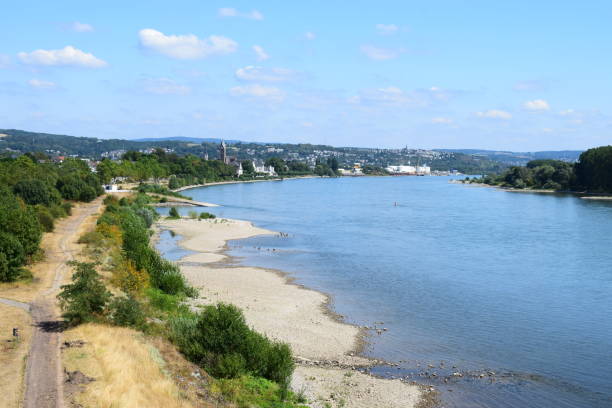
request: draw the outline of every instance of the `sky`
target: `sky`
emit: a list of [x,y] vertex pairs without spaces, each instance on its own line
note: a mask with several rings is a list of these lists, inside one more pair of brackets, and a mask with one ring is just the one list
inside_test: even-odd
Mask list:
[[14,2],[2,1],[3,24],[0,45],[0,127],[101,138],[210,137],[250,141],[329,144],[336,146],[436,148],[474,148],[521,151],[581,149],[612,143],[612,2],[583,0],[495,1],[468,0],[388,1],[203,1],[29,1]]

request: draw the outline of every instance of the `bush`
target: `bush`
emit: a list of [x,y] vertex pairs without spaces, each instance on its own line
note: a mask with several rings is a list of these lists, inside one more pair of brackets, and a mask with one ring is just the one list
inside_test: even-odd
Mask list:
[[196,211],[189,211],[188,214],[189,218],[192,219],[197,219],[198,217],[198,215]]
[[73,205],[69,202],[65,202],[61,204],[61,206],[67,216],[71,215]]
[[96,264],[90,263],[70,262],[70,265],[76,268],[76,272],[73,274],[72,283],[61,287],[62,291],[58,296],[63,313],[62,315],[71,326],[93,321],[103,316],[107,304],[111,298],[111,294],[107,290],[95,268]]
[[51,212],[45,207],[41,206],[37,206],[36,211],[37,209],[37,214],[38,220],[40,224],[45,232],[52,232],[54,229],[54,218]]
[[181,217],[176,207],[171,207],[170,211],[169,209],[169,214],[168,218],[173,219],[177,219],[181,218]]
[[80,191],[79,196],[79,200],[85,202],[90,202],[96,198],[98,194],[95,188],[90,186],[86,186]]
[[59,195],[57,191],[49,186],[41,180],[33,179],[25,180],[20,181],[13,187],[13,191],[23,199],[27,204],[34,205],[40,204],[48,206],[59,201]]
[[208,212],[201,212],[199,218],[202,219],[215,219],[216,217],[215,215]]
[[143,326],[145,322],[145,317],[139,302],[132,297],[117,297],[111,302],[110,307],[111,319],[113,323],[119,326],[132,327],[139,328]]
[[263,377],[279,383],[283,389],[287,389],[294,366],[290,349],[288,345],[275,342],[249,328],[241,311],[234,305],[220,303],[214,306],[206,306],[196,316],[182,316],[171,321],[171,337],[180,350],[191,360],[201,365],[214,376],[225,378],[233,378],[245,374],[250,374]]
[[14,235],[0,231],[0,281],[7,282],[16,280],[20,274],[20,266],[24,264],[25,260],[25,255],[23,247],[19,241]]

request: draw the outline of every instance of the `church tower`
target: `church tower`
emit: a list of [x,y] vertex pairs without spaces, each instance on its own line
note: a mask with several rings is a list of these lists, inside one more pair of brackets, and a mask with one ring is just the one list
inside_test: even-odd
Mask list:
[[219,147],[219,161],[220,159],[223,163],[227,164],[227,148],[225,143],[223,139]]

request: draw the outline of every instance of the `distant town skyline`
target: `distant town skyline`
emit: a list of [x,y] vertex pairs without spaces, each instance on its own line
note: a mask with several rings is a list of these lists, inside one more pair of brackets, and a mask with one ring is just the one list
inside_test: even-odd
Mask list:
[[612,42],[612,3],[605,1],[517,1],[506,3],[483,1],[354,1],[350,2],[206,1],[147,2],[139,4],[111,1],[96,5],[71,0],[55,2],[26,1],[4,5],[4,40],[0,46],[0,127],[91,137],[132,139],[181,136],[265,142],[328,144],[332,146],[438,148],[472,148],[515,151],[578,150],[612,143]]

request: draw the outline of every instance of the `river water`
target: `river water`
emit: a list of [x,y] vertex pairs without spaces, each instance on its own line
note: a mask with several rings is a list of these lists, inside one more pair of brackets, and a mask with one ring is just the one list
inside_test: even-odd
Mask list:
[[259,226],[287,233],[288,237],[261,237],[231,242],[229,252],[245,264],[287,271],[299,283],[332,295],[334,310],[351,323],[388,329],[380,334],[372,330],[365,354],[400,363],[400,367],[376,367],[375,374],[404,378],[434,385],[440,391],[444,407],[612,407],[612,203],[584,200],[568,195],[512,193],[494,189],[451,184],[446,177],[357,178],[311,179],[213,186],[185,191],[184,195],[223,206],[205,209],[219,216],[250,220]]

